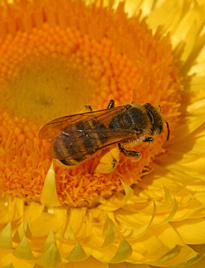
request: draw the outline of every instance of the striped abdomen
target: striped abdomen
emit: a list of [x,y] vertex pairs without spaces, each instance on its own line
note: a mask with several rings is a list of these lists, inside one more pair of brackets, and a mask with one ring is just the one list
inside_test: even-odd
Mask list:
[[80,121],[75,124],[68,127],[64,128],[60,135],[57,136],[53,143],[53,149],[57,159],[59,159],[63,164],[68,165],[76,165],[77,163],[82,161],[90,155],[94,153],[106,142],[108,138],[105,134],[106,126],[99,121],[95,120],[88,121]]

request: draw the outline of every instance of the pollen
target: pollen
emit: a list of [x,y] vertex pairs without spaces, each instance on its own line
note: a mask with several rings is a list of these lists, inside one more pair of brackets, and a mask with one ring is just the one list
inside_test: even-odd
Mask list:
[[[29,1],[25,0],[9,4],[5,4],[0,7],[0,56],[0,152],[0,186],[2,191],[27,199],[40,200],[46,176],[52,161],[49,155],[49,144],[39,139],[38,134],[40,128],[49,121],[58,117],[76,113],[80,107],[90,104],[97,109],[105,109],[112,98],[117,106],[133,102],[142,103],[149,102],[154,105],[160,105],[164,116],[169,123],[171,132],[177,124],[177,115],[179,115],[181,80],[168,35],[163,37],[159,29],[154,33],[147,29],[145,22],[141,22],[140,15],[131,20],[127,19],[121,2],[118,9],[114,10],[111,4],[109,8],[86,6],[80,1],[45,1],[39,5],[37,0]],[[131,159],[120,154],[119,164],[112,172],[104,174],[94,172],[104,152],[100,151],[72,168],[60,167],[54,164],[56,185],[56,189],[60,203],[74,206],[97,203],[101,199],[123,190],[122,181],[129,185],[136,183],[140,180],[150,162],[158,155],[164,153],[163,145],[166,140],[167,134],[166,130],[155,140],[154,144],[144,144],[133,148],[142,154],[140,161],[135,162]],[[50,14],[48,5],[53,5],[54,15]],[[6,14],[7,21],[2,14]]]

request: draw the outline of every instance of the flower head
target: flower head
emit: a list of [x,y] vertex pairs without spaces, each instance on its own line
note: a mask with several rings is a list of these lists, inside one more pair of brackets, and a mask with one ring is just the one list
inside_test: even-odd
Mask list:
[[[69,267],[70,263],[74,265],[88,265],[94,267],[127,263],[138,265],[171,266],[189,265],[199,260],[202,256],[190,244],[201,244],[205,243],[204,220],[204,164],[203,149],[204,99],[204,92],[202,86],[205,80],[202,65],[205,56],[203,47],[205,39],[203,34],[205,5],[200,1],[180,4],[176,7],[174,1],[158,2],[154,5],[126,3],[119,3],[115,9],[112,3],[105,7],[96,3],[86,5],[82,2],[47,0],[43,2],[37,0],[29,1],[21,0],[10,4],[6,1],[1,5],[0,20],[0,88],[1,102],[0,130],[1,140],[0,155],[1,219],[0,248],[4,256],[1,261],[3,266],[13,263],[14,267],[22,267],[22,258],[26,265],[44,267]],[[98,110],[105,109],[112,98],[117,106],[130,103],[134,101],[141,104],[148,103],[160,107],[171,131],[170,141],[167,143],[167,130],[156,136],[153,144],[141,143],[134,147],[142,156],[138,163],[120,153],[118,165],[110,172],[95,172],[110,151],[118,149],[114,146],[99,150],[84,161],[71,168],[56,165],[49,155],[49,144],[39,139],[38,134],[41,127],[54,118],[78,113],[78,109],[86,104],[90,104]],[[163,15],[166,9],[170,11],[169,16]],[[130,14],[128,19],[124,9]]]

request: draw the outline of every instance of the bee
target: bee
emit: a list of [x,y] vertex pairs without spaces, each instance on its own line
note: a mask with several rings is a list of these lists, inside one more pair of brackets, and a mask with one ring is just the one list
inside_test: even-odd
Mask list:
[[154,106],[149,103],[143,104],[138,104],[134,102],[122,106],[114,107],[114,100],[111,100],[107,108],[103,110],[93,111],[92,110],[91,106],[87,106],[89,112],[65,116],[55,119],[44,126],[39,133],[39,138],[51,143],[49,154],[53,158],[58,160],[63,164],[67,166],[75,166],[98,151],[113,145],[118,146],[120,152],[126,156],[140,159],[141,155],[139,152],[131,150],[126,150],[123,145],[130,145],[134,146],[144,142],[150,142],[154,141],[155,136],[161,134],[164,130],[165,123],[167,127],[167,140],[169,139],[170,133],[168,122],[162,117],[160,106]]

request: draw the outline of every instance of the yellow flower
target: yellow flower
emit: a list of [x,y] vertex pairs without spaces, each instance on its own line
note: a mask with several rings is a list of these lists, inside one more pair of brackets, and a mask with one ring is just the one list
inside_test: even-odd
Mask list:
[[[205,261],[203,257],[205,240],[205,171],[205,159],[204,155],[205,135],[205,92],[203,87],[205,83],[205,5],[202,0],[194,1],[153,0],[117,2],[105,5],[98,3],[85,5],[82,1],[58,0],[22,0],[9,2],[5,1],[0,2],[0,180],[1,193],[0,206],[0,267],[61,267],[143,268],[156,267],[202,267]],[[100,151],[78,165],[70,169],[54,164],[48,152],[49,144],[38,138],[39,128],[52,119],[77,112],[78,108],[89,103],[98,109],[105,109],[111,99],[115,100],[117,106],[134,101],[138,103],[150,103],[161,106],[163,115],[169,123],[171,134],[170,140],[166,142],[167,130],[157,136],[153,144],[141,144],[134,148],[143,155],[137,163],[120,154],[119,165],[111,173],[94,173],[105,151]]]

